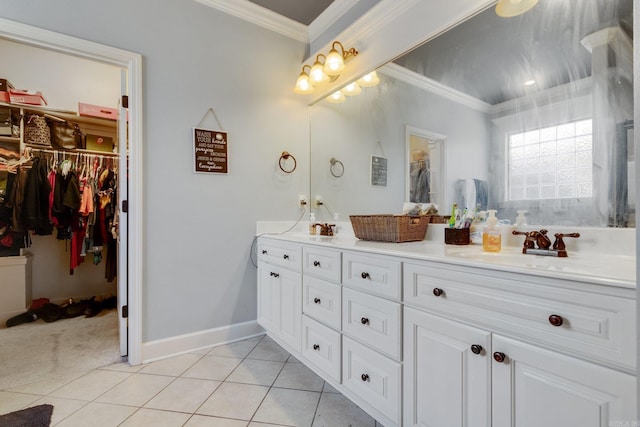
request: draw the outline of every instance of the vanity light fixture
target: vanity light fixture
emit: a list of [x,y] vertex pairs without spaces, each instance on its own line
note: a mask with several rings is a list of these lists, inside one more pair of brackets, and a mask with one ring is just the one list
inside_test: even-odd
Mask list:
[[310,81],[309,74],[305,71],[305,67],[311,69],[310,65],[303,65],[302,70],[297,80],[294,88],[294,92],[300,94],[308,94],[313,93],[314,89]]
[[373,87],[377,85],[380,81],[377,75],[376,71],[372,71],[356,81],[362,87]]
[[[324,83],[329,81],[330,79],[328,75],[324,73],[323,69],[326,62],[326,56],[323,54],[318,54],[314,63],[309,73],[310,80],[312,85],[316,85]],[[320,57],[323,57],[325,62],[320,63]]]
[[[324,73],[330,76],[335,76],[340,74],[345,68],[345,62],[352,57],[356,56],[358,53],[355,48],[350,48],[349,50],[345,50],[343,45],[338,41],[334,41],[331,49],[329,53],[326,58],[324,65]],[[336,48],[338,45],[342,52],[340,53]]]
[[360,94],[362,90],[358,84],[358,83],[354,81],[343,88],[341,91],[344,95],[349,96],[354,96]]
[[346,101],[346,97],[341,91],[337,91],[327,97],[326,98],[327,101],[331,103],[342,103]]
[[520,15],[528,11],[534,7],[538,2],[538,0],[499,0],[496,6],[495,10],[497,15],[501,17],[512,17]]

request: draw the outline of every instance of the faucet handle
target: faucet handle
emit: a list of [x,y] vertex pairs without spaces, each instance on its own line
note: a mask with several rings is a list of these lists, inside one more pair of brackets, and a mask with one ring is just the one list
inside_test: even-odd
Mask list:
[[553,250],[557,250],[559,257],[568,257],[565,244],[563,240],[564,237],[579,238],[581,234],[577,233],[554,233],[555,239],[553,246]]

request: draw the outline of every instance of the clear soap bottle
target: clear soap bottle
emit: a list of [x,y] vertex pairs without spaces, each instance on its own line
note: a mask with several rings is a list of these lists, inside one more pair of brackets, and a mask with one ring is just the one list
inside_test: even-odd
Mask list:
[[487,252],[500,252],[501,248],[501,234],[497,224],[498,224],[498,220],[496,216],[496,210],[488,210],[489,216],[486,220],[486,225],[483,231],[483,250]]
[[316,228],[314,225],[316,222],[316,218],[314,213],[310,213],[309,222],[309,234],[312,235],[316,235]]

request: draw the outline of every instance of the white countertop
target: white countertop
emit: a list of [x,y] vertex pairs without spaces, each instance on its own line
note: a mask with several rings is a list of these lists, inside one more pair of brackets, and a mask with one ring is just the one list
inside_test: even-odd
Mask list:
[[467,245],[463,246],[447,245],[440,241],[426,240],[417,242],[391,243],[364,241],[347,234],[333,237],[319,236],[311,236],[302,232],[295,231],[282,234],[264,233],[265,237],[281,240],[323,246],[346,250],[355,250],[384,255],[473,267],[477,267],[499,271],[534,275],[558,279],[570,280],[626,288],[636,288],[636,255],[613,255],[595,252],[588,253],[570,252],[568,257],[564,258],[546,256],[523,254],[521,247],[505,247],[498,253],[484,252],[481,245]]

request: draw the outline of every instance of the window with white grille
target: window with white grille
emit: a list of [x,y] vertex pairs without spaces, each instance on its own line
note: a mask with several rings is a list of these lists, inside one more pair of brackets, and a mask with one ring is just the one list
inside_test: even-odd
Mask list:
[[579,198],[592,197],[592,163],[592,120],[589,119],[508,135],[508,200],[529,200]]

